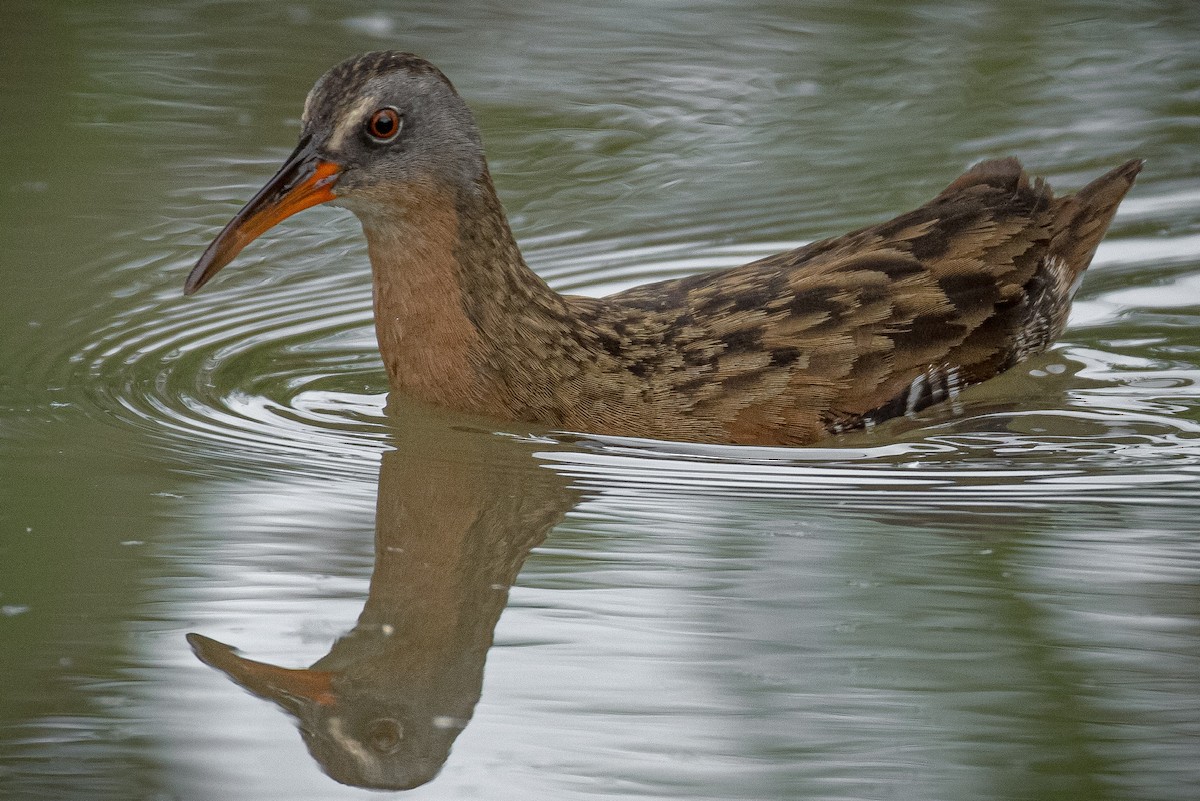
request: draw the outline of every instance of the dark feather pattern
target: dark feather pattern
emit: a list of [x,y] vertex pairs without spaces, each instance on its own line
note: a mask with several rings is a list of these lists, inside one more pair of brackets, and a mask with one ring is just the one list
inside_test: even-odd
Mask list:
[[709,423],[712,441],[800,444],[922,409],[1000,372],[1048,346],[1063,330],[1075,284],[1142,162],[1132,161],[1104,176],[1073,197],[1057,201],[1043,181],[1030,182],[1015,158],[978,164],[927,205],[888,222],[728,270],[643,286],[602,299],[567,298],[585,339],[598,337],[617,364],[608,368],[637,374],[647,399],[665,419],[653,434],[668,437],[682,415]]

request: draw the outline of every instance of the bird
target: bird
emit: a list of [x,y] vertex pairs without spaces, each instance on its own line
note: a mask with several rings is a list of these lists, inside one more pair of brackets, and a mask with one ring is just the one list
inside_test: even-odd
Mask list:
[[1051,345],[1062,332],[1082,276],[1144,161],[1131,159],[1068,196],[1057,197],[1044,179],[1029,176],[1015,157],[988,159],[970,168],[927,203],[890,220],[733,267],[642,285],[600,298],[558,294],[527,265],[511,230],[488,169],[478,126],[466,102],[439,68],[411,52],[377,51],[346,59],[319,78],[305,99],[299,143],[275,176],[239,211],[207,248],[186,280],[184,294],[194,294],[254,238],[294,213],[323,202],[350,210],[361,222],[372,268],[374,327],[392,393],[462,413],[569,432],[687,442],[799,447],[915,413],[1003,372]]

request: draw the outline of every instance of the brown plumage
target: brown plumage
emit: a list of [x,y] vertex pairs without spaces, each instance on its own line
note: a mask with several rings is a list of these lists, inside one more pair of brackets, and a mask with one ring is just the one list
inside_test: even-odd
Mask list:
[[185,291],[194,292],[259,232],[303,207],[326,201],[352,209],[362,221],[373,268],[376,330],[393,389],[429,402],[471,413],[577,431],[687,441],[800,445],[915,411],[945,399],[1045,349],[1063,330],[1074,291],[1142,161],[1129,161],[1070,196],[1058,199],[1041,179],[1031,181],[1015,158],[984,161],[954,181],[930,203],[890,221],[731,269],[649,284],[600,299],[558,295],[525,265],[494,190],[471,115],[449,82],[435,67],[412,55],[387,52],[368,54],[336,66],[317,83],[306,102],[302,143],[277,176],[229,224],[193,269]]

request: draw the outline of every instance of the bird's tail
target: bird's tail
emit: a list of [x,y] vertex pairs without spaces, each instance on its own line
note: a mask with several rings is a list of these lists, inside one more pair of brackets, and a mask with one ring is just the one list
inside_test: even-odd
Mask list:
[[1133,159],[1094,180],[1074,194],[1056,201],[1060,206],[1051,229],[1051,237],[1048,253],[1066,265],[1075,278],[1087,268],[1119,205],[1144,165],[1143,159]]

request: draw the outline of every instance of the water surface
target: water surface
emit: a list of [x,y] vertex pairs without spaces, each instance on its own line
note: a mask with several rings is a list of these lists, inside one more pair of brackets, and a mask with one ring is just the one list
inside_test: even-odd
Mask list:
[[[1200,225],[1200,17],[1186,4],[1075,3],[627,3],[600,9],[581,3],[15,3],[0,38],[0,533],[0,799],[321,799],[378,797],[352,784],[414,784],[408,798],[985,798],[1189,799],[1200,784]],[[1085,280],[1063,342],[1046,355],[919,417],[807,449],[727,448],[570,436],[453,417],[389,398],[370,323],[369,268],[357,221],[336,209],[314,208],[272,230],[196,298],[181,298],[182,279],[207,242],[293,147],[304,93],[325,68],[355,51],[393,47],[420,52],[443,68],[477,112],[498,187],[531,264],[559,290],[599,295],[649,280],[731,265],[888,217],[927,200],[974,160],[1014,153],[1064,191],[1133,156],[1149,160]]]

